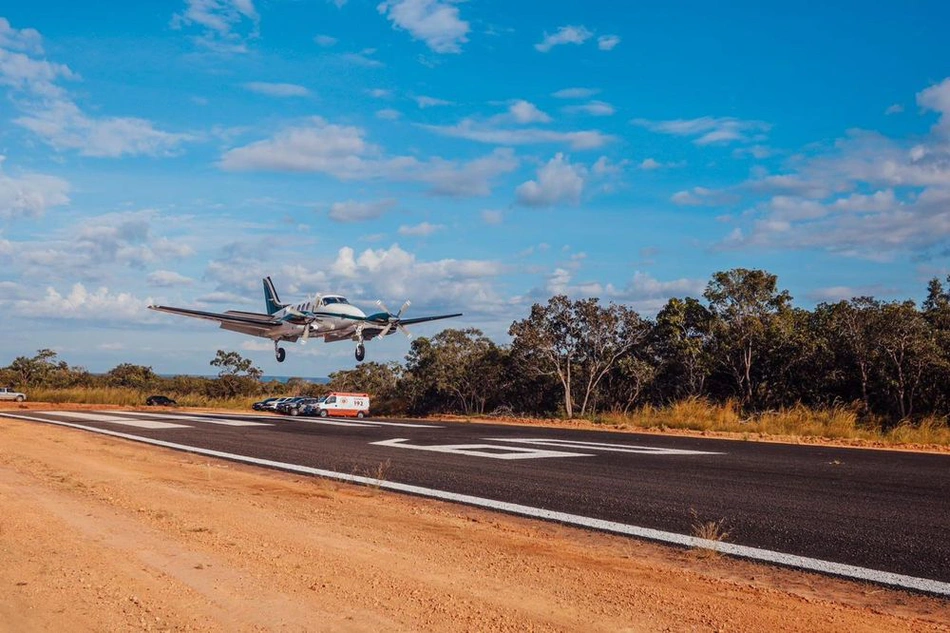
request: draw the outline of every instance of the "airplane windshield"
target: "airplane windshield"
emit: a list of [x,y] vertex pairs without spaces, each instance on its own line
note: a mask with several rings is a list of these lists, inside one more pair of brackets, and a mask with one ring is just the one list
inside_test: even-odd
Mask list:
[[347,298],[341,297],[325,297],[323,300],[324,304],[334,304],[332,303],[348,304]]

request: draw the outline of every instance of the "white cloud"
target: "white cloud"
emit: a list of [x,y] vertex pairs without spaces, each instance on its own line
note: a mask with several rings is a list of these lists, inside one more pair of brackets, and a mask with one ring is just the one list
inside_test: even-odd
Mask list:
[[189,26],[195,26],[203,30],[201,35],[195,38],[198,43],[214,51],[222,53],[233,53],[246,52],[246,40],[258,37],[260,19],[251,0],[186,0],[186,9],[182,13],[173,15],[171,22],[172,28],[179,29]]
[[549,143],[567,144],[574,150],[594,149],[604,146],[614,138],[596,130],[571,131],[567,132],[531,128],[509,129],[499,128],[489,124],[479,123],[468,118],[453,126],[443,126],[423,125],[422,127],[443,135],[497,145],[523,145]]
[[194,280],[173,271],[163,270],[157,270],[146,276],[146,281],[150,286],[163,287],[185,286],[193,284]]
[[445,228],[445,225],[436,224],[432,224],[428,222],[423,222],[419,224],[411,226],[404,225],[399,227],[398,232],[401,235],[405,236],[426,237],[431,235],[436,232]]
[[630,122],[655,132],[679,136],[689,136],[694,137],[693,142],[698,145],[703,145],[741,141],[756,140],[763,137],[771,128],[770,124],[761,121],[749,120],[742,120],[731,117],[711,117],[707,116],[694,119],[680,119],[660,121],[654,121],[643,119],[635,119]]
[[270,96],[279,97],[290,97],[307,96],[309,91],[306,87],[295,84],[285,83],[257,82],[250,82],[243,84],[245,88],[253,92]]
[[560,90],[552,94],[555,98],[564,99],[582,99],[589,98],[600,92],[598,89],[585,88],[579,87],[572,88],[568,88]]
[[364,140],[365,131],[357,127],[332,125],[316,116],[304,124],[283,130],[271,138],[227,151],[218,163],[222,169],[239,171],[254,170],[313,172],[326,173],[342,180],[360,180],[381,179],[404,182],[422,182],[430,185],[433,193],[458,196],[487,195],[490,191],[492,178],[517,168],[518,162],[511,150],[499,149],[484,157],[465,162],[433,158],[423,161],[410,156],[383,157],[381,149]]
[[618,35],[603,35],[598,38],[598,48],[603,51],[609,51],[616,47],[620,43],[621,39]]
[[[42,217],[49,208],[65,205],[69,203],[68,193],[70,188],[69,183],[56,177],[42,174],[25,174],[15,178],[7,175],[0,169],[0,218],[7,219],[22,217]],[[0,168],[4,162],[4,157],[0,155]]]
[[550,116],[540,110],[533,104],[524,100],[516,100],[509,108],[509,113],[515,122],[520,124],[537,123],[547,123],[551,121]]
[[587,114],[593,116],[609,116],[615,114],[615,109],[611,104],[598,100],[594,100],[584,104],[568,106],[563,109],[567,112]]
[[453,105],[453,102],[437,98],[426,96],[413,97],[419,107],[423,108]]
[[403,29],[408,31],[414,39],[424,41],[429,48],[437,53],[461,53],[461,45],[468,41],[466,36],[470,28],[468,22],[460,19],[458,9],[453,5],[456,0],[387,0],[377,5],[377,10],[393,23],[393,28]]
[[501,224],[503,221],[503,215],[502,211],[498,210],[483,210],[481,213],[482,220],[487,224],[494,225]]
[[380,119],[385,120],[390,120],[390,121],[399,119],[402,115],[399,111],[390,108],[387,108],[376,111],[375,116]]
[[10,23],[7,19],[0,17],[0,48],[19,50],[37,54],[42,53],[42,37],[36,29],[28,28],[19,30],[12,27]]
[[890,115],[902,113],[904,109],[903,105],[899,104],[893,104],[887,107],[885,111],[885,115]]
[[339,222],[347,223],[362,222],[379,218],[383,215],[395,205],[395,200],[390,199],[371,202],[359,202],[351,200],[343,202],[334,203],[331,207],[329,214],[330,219]]
[[916,95],[918,105],[927,110],[935,111],[940,113],[940,119],[935,127],[935,131],[945,136],[950,136],[950,76],[939,83],[929,87]]
[[327,35],[323,34],[319,34],[314,37],[314,42],[320,46],[326,48],[332,47],[338,42],[337,38]]
[[585,171],[582,166],[572,164],[560,152],[546,164],[537,171],[537,180],[528,181],[518,186],[516,190],[516,198],[519,203],[527,206],[544,207],[562,203],[578,204],[583,190]]
[[83,155],[95,157],[115,157],[140,155],[161,156],[174,155],[181,143],[195,139],[191,135],[166,132],[155,128],[152,123],[144,119],[129,117],[112,117],[95,119],[87,116],[71,101],[62,100],[51,103],[47,109],[36,110],[34,114],[17,118],[13,121],[40,136],[44,141],[57,150],[77,150]]
[[150,312],[146,309],[152,302],[151,298],[141,299],[127,292],[111,293],[107,287],[101,287],[91,293],[82,283],[75,283],[68,294],[62,295],[54,287],[47,287],[44,297],[13,302],[13,314],[34,317],[38,313],[44,315],[46,319],[93,320],[97,322],[132,321],[143,322],[149,319]]
[[391,97],[392,93],[390,90],[377,88],[368,91],[368,94],[374,98],[383,99]]
[[583,26],[573,26],[569,25],[560,27],[555,34],[550,34],[546,33],[541,43],[535,44],[535,49],[541,52],[548,52],[555,46],[567,44],[581,44],[591,37],[593,33]]
[[375,53],[377,49],[365,49],[357,53],[350,52],[346,53],[341,53],[338,58],[350,64],[370,68],[380,68],[384,66],[384,63],[372,57]]

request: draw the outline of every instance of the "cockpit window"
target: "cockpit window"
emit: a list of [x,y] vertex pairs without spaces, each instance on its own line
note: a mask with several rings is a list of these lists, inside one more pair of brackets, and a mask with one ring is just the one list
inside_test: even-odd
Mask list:
[[323,302],[326,305],[336,303],[344,304],[348,304],[347,298],[341,297],[324,297]]

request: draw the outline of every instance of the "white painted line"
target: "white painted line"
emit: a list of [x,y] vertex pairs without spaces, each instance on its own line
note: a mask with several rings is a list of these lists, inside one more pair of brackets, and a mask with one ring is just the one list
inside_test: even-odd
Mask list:
[[354,421],[355,423],[376,426],[385,426],[411,428],[431,428],[436,429],[443,428],[445,427],[427,424],[405,423],[385,422],[377,420],[367,419],[359,421]]
[[113,424],[117,424],[134,427],[148,429],[190,428],[188,425],[177,424],[157,421],[153,420],[137,420],[115,415],[107,415],[99,413],[85,412],[59,411],[39,412],[40,413],[81,420],[101,422]]
[[489,441],[495,441],[527,444],[609,452],[631,453],[661,455],[719,455],[724,453],[716,452],[643,446],[579,441],[554,439],[504,438],[483,438]]
[[513,514],[552,521],[688,547],[709,549],[739,557],[890,586],[916,590],[950,597],[950,583],[877,570],[741,545],[709,540],[681,534],[598,519],[424,487],[241,455],[186,445],[60,421],[15,414],[0,413],[0,417],[7,417],[64,426],[167,448],[249,464],[327,478],[500,511]]
[[375,426],[372,424],[362,423],[358,423],[329,418],[312,418],[308,416],[296,416],[291,418],[306,423],[336,426],[357,427],[364,428],[368,426]]
[[514,460],[559,457],[589,457],[593,455],[588,454],[507,446],[501,446],[486,444],[419,445],[407,444],[408,439],[397,438],[383,441],[372,442],[373,445],[425,451],[471,456],[505,460]]
[[173,414],[161,414],[141,412],[121,412],[115,411],[116,415],[135,417],[142,417],[164,419],[173,419],[190,421],[195,422],[239,427],[254,426],[273,426],[273,424],[267,423],[230,419],[221,417],[213,419],[191,415]]

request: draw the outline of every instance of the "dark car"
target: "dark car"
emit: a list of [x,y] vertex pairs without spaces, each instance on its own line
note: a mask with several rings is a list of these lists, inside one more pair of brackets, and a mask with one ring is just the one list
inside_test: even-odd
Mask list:
[[272,397],[253,403],[252,408],[253,410],[258,411],[272,409],[275,402],[281,398],[276,397]]
[[308,397],[296,397],[280,403],[278,404],[276,409],[278,412],[293,416],[298,416],[301,412],[301,407],[317,402],[318,398]]
[[151,395],[146,400],[146,405],[151,406],[177,406],[177,402],[174,400],[163,395]]

